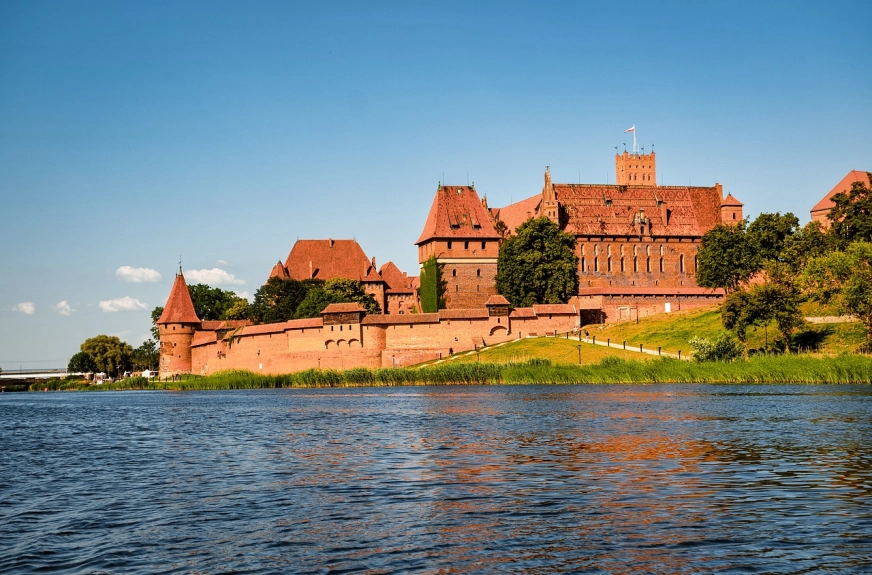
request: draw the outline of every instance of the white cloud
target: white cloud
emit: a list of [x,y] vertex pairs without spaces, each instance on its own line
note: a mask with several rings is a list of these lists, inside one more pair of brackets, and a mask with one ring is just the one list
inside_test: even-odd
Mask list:
[[245,299],[250,301],[251,300],[251,296],[248,291],[241,291],[239,292],[235,292],[237,296]]
[[64,300],[55,305],[55,309],[60,315],[69,316],[77,310],[71,308],[67,300]]
[[160,281],[162,278],[161,274],[156,270],[148,268],[136,268],[129,266],[121,266],[116,271],[116,276],[123,281],[131,283],[151,283]]
[[127,296],[110,300],[103,300],[99,302],[99,306],[102,311],[107,312],[132,311],[138,311],[147,309],[147,305],[137,299]]
[[232,274],[218,268],[212,268],[214,269],[188,270],[183,273],[189,281],[188,283],[201,283],[213,286],[218,285],[240,285],[245,284],[245,281],[237,278]]
[[221,259],[218,259],[216,263],[219,265],[223,266],[227,266],[228,264],[227,262]]
[[27,315],[33,315],[35,312],[35,304],[32,302],[21,302],[12,307],[12,311],[17,311],[23,313]]

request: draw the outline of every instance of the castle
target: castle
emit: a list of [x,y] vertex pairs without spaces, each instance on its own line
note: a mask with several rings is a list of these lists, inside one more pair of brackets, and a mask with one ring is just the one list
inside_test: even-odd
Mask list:
[[[442,271],[445,308],[435,313],[421,313],[417,292],[420,278],[403,273],[390,261],[378,269],[354,240],[297,240],[284,263],[278,261],[268,277],[307,279],[349,278],[359,281],[378,303],[383,313],[369,315],[357,304],[333,304],[324,309],[320,318],[295,320],[275,324],[251,325],[246,321],[199,321],[180,269],[162,315],[157,322],[160,334],[160,376],[182,373],[209,374],[232,368],[275,374],[312,368],[393,367],[408,365],[525,336],[566,332],[586,323],[624,321],[648,315],[720,303],[724,292],[696,286],[697,253],[703,234],[719,223],[733,224],[742,220],[742,204],[731,195],[723,196],[722,186],[659,186],[656,181],[656,154],[625,153],[616,156],[616,184],[554,184],[547,166],[541,193],[502,208],[489,208],[473,186],[439,185],[417,244],[420,265],[434,255]],[[569,302],[513,309],[494,287],[502,233],[512,233],[525,220],[545,216],[576,238],[580,290]]]

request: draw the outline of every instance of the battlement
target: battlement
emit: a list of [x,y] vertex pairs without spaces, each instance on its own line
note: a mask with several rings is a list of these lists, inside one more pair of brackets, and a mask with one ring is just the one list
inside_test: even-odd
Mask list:
[[625,150],[622,155],[615,155],[616,167],[616,185],[633,185],[656,186],[656,157],[654,151],[649,154],[629,153]]

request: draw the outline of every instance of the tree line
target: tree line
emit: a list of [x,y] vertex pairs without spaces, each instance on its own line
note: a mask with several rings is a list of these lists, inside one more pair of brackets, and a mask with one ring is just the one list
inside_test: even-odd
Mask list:
[[744,220],[735,225],[719,224],[703,236],[698,256],[697,282],[701,287],[722,288],[728,293],[721,309],[722,323],[742,344],[746,344],[748,328],[774,323],[778,332],[774,346],[787,351],[795,347],[797,334],[805,323],[800,307],[803,302],[814,301],[831,306],[836,313],[854,315],[865,327],[868,347],[872,341],[872,174],[867,174],[869,182],[855,182],[849,191],[837,194],[832,198],[834,205],[827,217],[830,224],[828,230],[815,221],[800,227],[798,218],[791,213],[762,213],[753,221]]

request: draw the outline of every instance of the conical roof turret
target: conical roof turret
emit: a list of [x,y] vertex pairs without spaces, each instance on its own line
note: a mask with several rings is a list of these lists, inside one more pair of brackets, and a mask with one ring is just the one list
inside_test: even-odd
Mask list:
[[177,275],[162,314],[156,323],[159,324],[182,323],[201,323],[197,315],[188,289],[181,270]]

